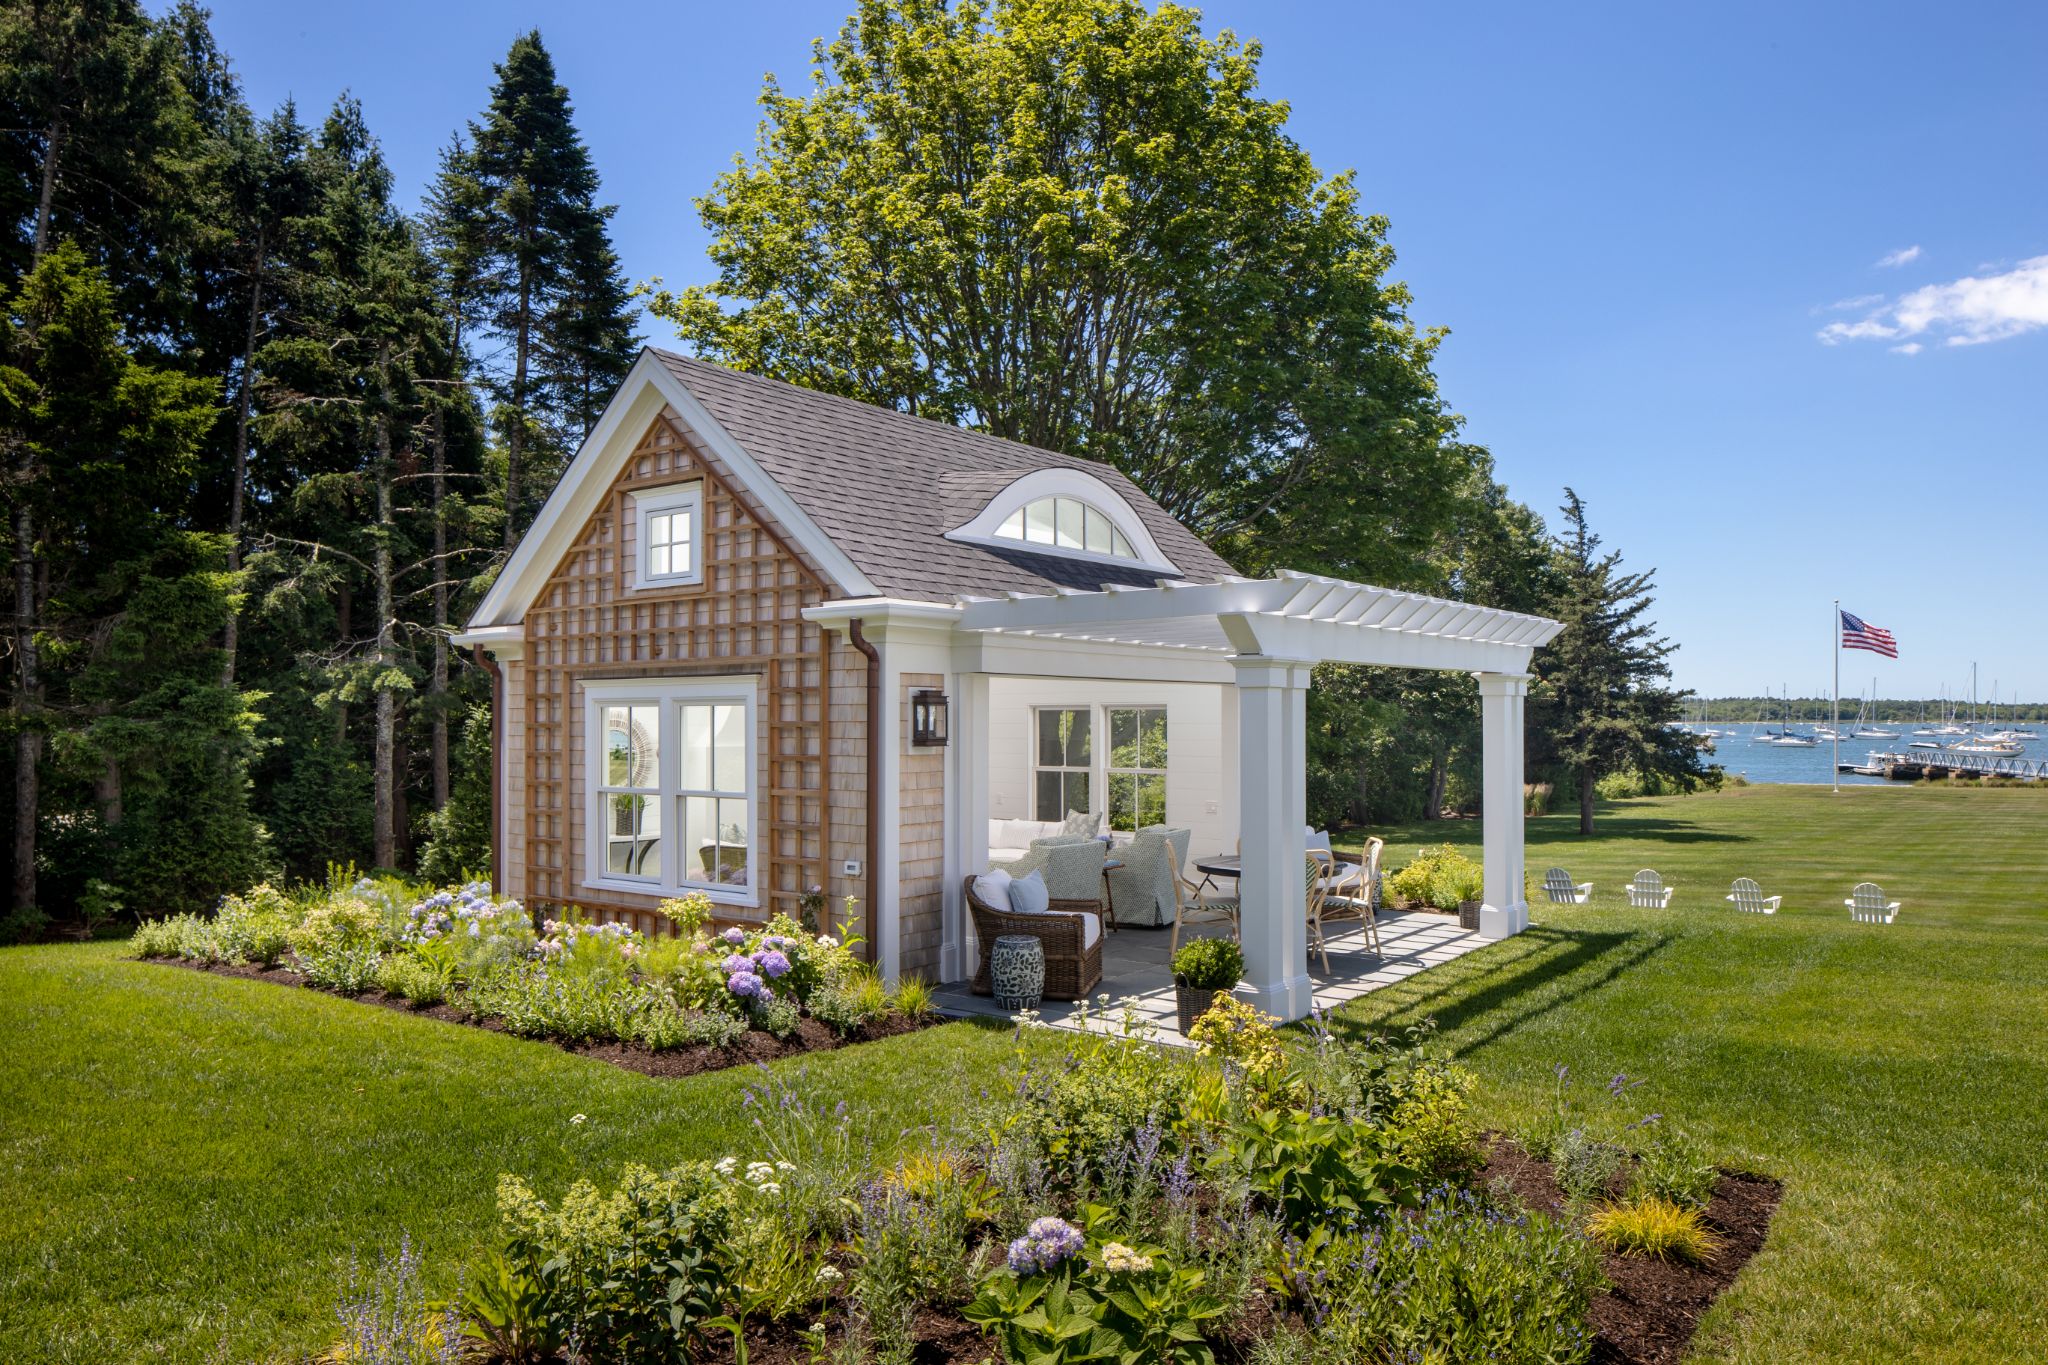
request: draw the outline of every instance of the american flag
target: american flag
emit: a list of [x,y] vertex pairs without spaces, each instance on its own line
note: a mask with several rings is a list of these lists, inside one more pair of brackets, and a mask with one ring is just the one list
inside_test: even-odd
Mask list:
[[1867,650],[1894,659],[1899,657],[1895,638],[1889,631],[1869,624],[1848,611],[1840,611],[1843,647]]

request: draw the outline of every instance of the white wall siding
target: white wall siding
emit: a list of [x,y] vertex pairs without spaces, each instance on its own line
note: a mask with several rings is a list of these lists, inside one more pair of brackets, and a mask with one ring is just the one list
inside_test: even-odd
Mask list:
[[[1217,685],[994,676],[989,681],[989,819],[1032,819],[1033,711],[1043,707],[1167,707],[1168,715],[1167,823],[1191,828],[1191,854],[1199,855],[1233,851],[1237,837],[1237,794],[1226,748],[1225,709],[1230,687]],[[1098,782],[1091,784],[1098,815],[1105,809],[1106,794]],[[1096,736],[1098,775],[1106,733]]]

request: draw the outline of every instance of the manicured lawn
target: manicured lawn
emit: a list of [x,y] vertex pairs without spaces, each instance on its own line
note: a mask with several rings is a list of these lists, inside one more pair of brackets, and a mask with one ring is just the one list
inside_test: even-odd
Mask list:
[[[610,1181],[625,1160],[654,1164],[754,1151],[740,1091],[762,1077],[751,1068],[662,1082],[537,1044],[288,988],[123,960],[124,944],[0,950],[0,1254],[0,1361],[297,1360],[332,1342],[337,1261],[395,1250],[402,1231],[424,1246],[431,1265],[460,1266],[494,1229],[497,1173],[532,1172],[537,1189],[555,1192],[582,1172]],[[806,1069],[817,1097],[845,1100],[879,1148],[944,1111],[942,1097],[969,1092],[1009,1056],[1010,1032],[959,1024],[780,1064],[779,1075]]]
[[[1590,907],[1536,906],[1536,929],[1359,1002],[1346,1026],[1396,1027],[1430,1015],[1481,1078],[1482,1119],[1512,1129],[1547,1103],[1555,1063],[1571,1065],[1588,1097],[1617,1070],[1648,1078],[1634,1099],[1692,1127],[1723,1161],[1782,1176],[1788,1192],[1770,1243],[1704,1325],[1700,1356],[1731,1361],[2048,1358],[2048,908],[2048,793],[1750,788],[1721,795],[1630,803],[1603,815],[1599,836],[1582,842],[1566,815],[1532,823],[1532,872],[1557,861],[1599,888]],[[337,1260],[389,1250],[409,1231],[438,1266],[457,1265],[490,1234],[495,1175],[511,1169],[555,1190],[579,1173],[749,1150],[743,1071],[659,1082],[535,1044],[283,988],[123,960],[121,945],[0,950],[0,1360],[238,1360],[300,1357],[330,1340]],[[959,1025],[799,1061],[822,1098],[845,1098],[880,1148],[991,1078],[1011,1047],[1009,1032]],[[1894,926],[1851,925],[1839,901],[1866,876],[1906,903]],[[1656,866],[1679,890],[1670,911],[1629,911],[1620,886],[1641,866]],[[1788,899],[1779,917],[1737,916],[1719,897],[1745,872]],[[1476,824],[1398,830],[1397,860],[1422,840],[1476,843]]]
[[[1536,905],[1532,932],[1369,997],[1346,1012],[1346,1023],[1380,1029],[1430,1016],[1480,1077],[1483,1118],[1510,1130],[1550,1104],[1554,1064],[1567,1063],[1592,1092],[1616,1071],[1649,1080],[1633,1099],[1692,1127],[1723,1160],[1784,1178],[1788,1192],[1766,1249],[1707,1319],[1694,1354],[1709,1360],[2005,1360],[2048,1359],[2048,791],[1750,788],[1715,795],[1630,802],[1602,816],[1595,839],[1581,840],[1574,815],[1532,821],[1529,866],[1536,881],[1553,861],[1597,888],[1588,907]],[[1905,905],[1891,926],[1853,925],[1841,905],[1852,884],[1868,877]],[[1654,867],[1679,889],[1668,911],[1629,910],[1623,887],[1640,867]],[[1775,918],[1740,915],[1720,899],[1736,875],[1752,875],[1786,904]],[[1422,841],[1477,845],[1476,823],[1396,830],[1394,866]]]

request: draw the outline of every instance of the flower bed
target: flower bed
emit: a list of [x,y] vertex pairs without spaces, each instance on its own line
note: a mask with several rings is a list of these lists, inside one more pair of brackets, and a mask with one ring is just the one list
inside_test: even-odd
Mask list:
[[426,1289],[416,1265],[406,1292],[389,1269],[343,1294],[341,1359],[530,1361],[957,1362],[1326,1365],[1363,1360],[1491,1360],[1539,1365],[1633,1357],[1607,1329],[1618,1252],[1604,1256],[1587,1231],[1594,1203],[1575,1193],[1593,1172],[1608,1203],[1696,1194],[1703,1184],[1690,1146],[1639,1120],[1594,1159],[1585,1124],[1551,1135],[1557,1178],[1520,1148],[1488,1147],[1467,1119],[1471,1078],[1422,1042],[1345,1044],[1324,1031],[1290,1047],[1262,1021],[1236,1018],[1194,1056],[1126,1039],[1081,1037],[1057,1059],[1021,1040],[1011,1072],[954,1106],[934,1103],[934,1123],[891,1163],[877,1165],[845,1110],[771,1075],[746,1094],[736,1155],[541,1193],[513,1175],[500,1179],[501,1238],[489,1258]]
[[443,890],[341,873],[324,885],[287,892],[268,886],[225,899],[214,917],[180,916],[143,924],[132,942],[138,956],[324,989],[372,1003],[391,1004],[563,1045],[649,1074],[678,1075],[899,1033],[930,1021],[932,1001],[923,983],[906,982],[893,992],[844,943],[781,918],[751,929],[708,927],[711,902],[699,895],[663,903],[680,930],[676,936],[644,937],[625,925],[549,919],[536,930],[526,910],[479,882]]

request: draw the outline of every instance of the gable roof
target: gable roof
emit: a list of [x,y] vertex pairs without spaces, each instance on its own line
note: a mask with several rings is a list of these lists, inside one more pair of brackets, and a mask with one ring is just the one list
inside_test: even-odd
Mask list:
[[1044,553],[1020,542],[1014,547],[945,538],[1017,479],[1040,470],[1071,469],[1098,479],[1125,500],[1183,580],[1208,583],[1233,575],[1232,567],[1118,471],[1101,464],[749,374],[655,348],[646,348],[468,623],[470,630],[512,626],[521,621],[654,417],[667,407],[730,465],[742,484],[817,562],[843,597],[883,597],[951,603],[958,598],[1065,588],[1098,591],[1111,586],[1150,586],[1162,576],[1157,567]]
[[1170,562],[1191,581],[1212,581],[1235,573],[1231,567],[1120,472],[1109,466],[726,368],[701,360],[655,349],[653,354],[886,596],[949,602],[960,596],[1043,591],[1050,586],[1097,590],[1112,584],[1150,586],[1161,574],[1143,565],[1124,566],[1037,552],[1021,543],[1014,549],[945,539],[945,533],[963,524],[1019,476],[1046,469],[1075,469],[1102,481],[1129,504]]

